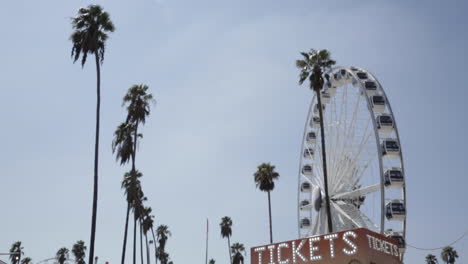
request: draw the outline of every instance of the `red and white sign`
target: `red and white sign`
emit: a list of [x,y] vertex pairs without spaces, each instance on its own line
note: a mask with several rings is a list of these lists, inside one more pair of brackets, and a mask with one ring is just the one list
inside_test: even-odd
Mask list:
[[273,244],[260,246],[251,248],[251,264],[313,264],[325,263],[328,264],[349,264],[369,263],[382,264],[401,264],[402,255],[397,241],[366,229],[360,228],[346,231],[317,236],[310,237]]

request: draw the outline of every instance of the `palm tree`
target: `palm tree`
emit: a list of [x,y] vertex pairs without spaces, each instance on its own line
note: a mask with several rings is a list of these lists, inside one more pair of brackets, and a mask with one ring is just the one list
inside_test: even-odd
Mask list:
[[442,250],[441,255],[442,260],[448,264],[452,264],[455,263],[456,259],[457,258],[459,257],[457,252],[453,247],[449,246],[448,247],[444,247]]
[[79,240],[74,244],[72,248],[72,252],[75,258],[75,263],[78,264],[86,264],[85,260],[86,250],[85,242],[81,240]]
[[230,217],[226,216],[221,219],[220,227],[221,229],[221,234],[222,238],[227,238],[228,242],[228,247],[230,262],[232,264],[232,259],[230,241],[230,237],[232,234],[232,228],[231,230],[232,225],[232,221]]
[[158,258],[161,262],[161,264],[167,264],[168,259],[168,255],[165,251],[165,247],[168,237],[172,236],[171,235],[171,233],[169,230],[167,225],[161,225],[157,227],[156,232],[159,245],[158,248],[157,252],[158,252],[157,256]]
[[169,259],[169,254],[164,251],[164,249],[160,248],[158,248],[158,258],[160,259],[161,263],[162,264],[167,264]]
[[425,259],[427,264],[437,264],[438,262],[437,258],[435,258],[437,257],[431,254],[429,254],[425,257],[427,258]]
[[258,166],[258,170],[254,174],[254,178],[256,185],[260,190],[268,193],[269,218],[270,230],[270,243],[273,243],[272,226],[271,207],[271,203],[270,192],[275,188],[274,180],[276,180],[281,176],[276,172],[274,170],[275,166],[268,163],[263,163]]
[[27,257],[21,260],[21,264],[30,264],[32,260],[30,257]]
[[[150,106],[152,102],[154,102],[152,94],[146,92],[150,88],[146,85],[140,84],[142,85],[134,85],[130,87],[123,99],[123,105],[127,105],[127,113],[126,124],[132,128],[133,136],[133,149],[127,148],[132,156],[132,169],[135,170],[135,160],[137,144],[138,137],[142,137],[142,135],[138,133],[138,129],[139,123],[145,124],[146,118],[150,113]],[[122,165],[123,160],[121,160]]]
[[215,260],[214,259],[210,259],[209,262],[209,264],[215,264]]
[[[156,240],[156,236],[154,230],[154,222],[151,226],[151,229],[153,240],[154,245],[155,249],[155,263],[157,264],[158,257],[158,253]],[[152,218],[155,216],[151,216]]]
[[10,260],[12,264],[19,264],[21,260],[21,256],[24,254],[22,244],[21,246],[22,242],[20,241],[15,241],[17,242],[13,243],[10,249]]
[[150,263],[149,246],[148,241],[147,234],[149,230],[152,230],[154,221],[153,222],[153,217],[155,217],[151,215],[152,209],[151,207],[145,207],[143,210],[143,219],[142,223],[143,227],[143,232],[145,236],[146,246],[147,258],[147,262],[148,264]]
[[243,251],[245,254],[245,249],[243,244],[237,242],[232,245],[231,249],[233,256],[233,264],[239,264],[244,263],[244,258],[242,254]]
[[305,80],[309,78],[309,88],[315,91],[318,102],[319,117],[320,121],[321,135],[321,143],[322,155],[323,169],[327,216],[328,220],[328,231],[333,233],[328,185],[327,164],[326,160],[325,137],[323,120],[323,112],[321,98],[321,90],[324,84],[324,77],[328,82],[329,75],[326,73],[336,62],[330,58],[330,53],[326,50],[316,51],[318,50],[311,49],[309,53],[301,52],[301,54],[304,58],[304,60],[296,60],[296,65],[300,70],[300,75],[299,84],[302,85]]
[[64,264],[64,263],[69,257],[69,250],[67,248],[63,247],[58,250],[56,254],[56,258],[59,264]]
[[[129,220],[130,209],[134,210],[134,206],[137,202],[143,195],[141,189],[141,183],[139,179],[143,174],[136,170],[132,170],[129,172],[125,173],[122,182],[121,186],[125,192],[127,203],[127,209],[125,229],[124,236],[124,243],[122,257],[122,262],[126,261],[125,260],[125,253],[127,237],[128,224]],[[134,229],[134,237],[136,234],[136,229]],[[134,245],[135,243],[135,236],[134,238]]]
[[[113,153],[117,152],[116,155],[116,159],[122,165],[129,162],[130,158],[133,157],[133,133],[134,127],[125,122],[118,126],[118,127],[114,133],[114,139],[112,143],[112,149]],[[134,186],[136,177],[132,177],[134,174],[134,169],[130,172],[125,173],[124,178],[122,182],[122,187],[125,191],[127,203],[126,217],[124,233],[123,245],[121,263],[124,264],[125,260],[127,238],[128,232],[129,215],[130,213],[131,205],[133,202],[134,193],[131,191]]]
[[[142,190],[141,189],[141,185],[139,185],[138,188],[134,202],[132,205],[133,212],[134,216],[134,234],[133,255],[133,260],[134,264],[136,264],[136,243],[137,225],[140,224],[140,220],[142,216],[143,202],[146,198],[145,198]],[[141,251],[141,260],[142,264],[143,264],[143,254]],[[141,235],[142,231],[140,227],[140,241],[141,239]]]
[[72,19],[72,27],[74,31],[70,38],[73,45],[71,55],[75,63],[81,56],[81,64],[83,68],[88,54],[94,54],[95,58],[97,77],[97,92],[96,119],[94,169],[94,179],[93,198],[92,215],[91,232],[90,245],[89,264],[93,264],[94,258],[94,248],[96,228],[97,209],[98,189],[98,161],[99,139],[100,111],[100,65],[104,62],[105,44],[108,37],[107,33],[115,31],[115,27],[111,21],[108,13],[104,11],[99,5],[90,5],[86,8],[79,8],[77,17]]

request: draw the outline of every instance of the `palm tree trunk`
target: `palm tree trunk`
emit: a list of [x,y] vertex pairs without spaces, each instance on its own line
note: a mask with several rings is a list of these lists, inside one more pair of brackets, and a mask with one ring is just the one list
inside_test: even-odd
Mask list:
[[147,256],[147,264],[150,264],[150,255],[148,242],[147,233],[145,233],[146,250]]
[[127,239],[128,227],[129,221],[130,207],[130,203],[127,203],[127,208],[126,219],[125,226],[124,237],[123,244],[122,255],[121,264],[124,264],[125,262],[126,247]]
[[157,264],[157,251],[156,238],[155,236],[153,227],[151,227],[152,237],[153,235],[153,241],[155,248],[155,264]]
[[98,188],[98,157],[99,143],[99,139],[100,107],[100,70],[99,57],[97,51],[95,53],[96,68],[97,76],[97,93],[96,116],[96,123],[95,142],[95,146],[94,169],[94,182],[93,199],[92,216],[91,231],[90,244],[89,259],[88,263],[93,264],[94,258],[94,248],[96,228],[97,212]]
[[143,244],[142,233],[143,233],[142,229],[141,220],[139,221],[140,229],[140,246],[141,260],[141,264],[144,264],[143,251]]
[[134,229],[133,246],[133,264],[136,264],[136,235],[137,219],[135,215],[134,220]]
[[330,203],[328,185],[328,181],[326,157],[325,141],[324,124],[321,97],[320,90],[318,90],[322,87],[318,87],[318,89],[314,88],[315,92],[318,99],[318,105],[320,122],[321,134],[322,156],[324,181],[326,205],[327,216],[328,224],[328,229],[329,233],[333,232],[332,220],[331,215]]
[[232,264],[233,262],[230,243],[230,238],[231,237],[227,236],[228,242],[229,255],[230,259],[230,263]]
[[272,229],[272,225],[271,208],[271,204],[270,191],[268,191],[268,197],[269,213],[269,218],[270,234],[270,244],[274,243],[273,242]]

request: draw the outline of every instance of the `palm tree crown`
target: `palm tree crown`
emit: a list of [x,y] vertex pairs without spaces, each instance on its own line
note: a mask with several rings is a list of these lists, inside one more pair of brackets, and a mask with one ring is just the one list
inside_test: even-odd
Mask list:
[[140,122],[144,124],[147,116],[150,114],[150,108],[151,102],[155,102],[154,101],[152,94],[148,94],[147,91],[149,87],[146,85],[140,84],[142,85],[134,85],[130,87],[127,93],[123,99],[123,104],[127,106],[127,122],[132,123]]
[[230,217],[226,216],[221,219],[220,228],[221,226],[221,234],[222,238],[230,237],[232,234],[232,228],[231,230],[232,225],[232,221]]
[[274,181],[275,180],[279,178],[279,174],[278,173],[274,171],[275,167],[276,166],[269,164],[271,163],[262,163],[262,164],[258,166],[258,170],[254,173],[254,178],[256,185],[256,187],[260,189],[262,191],[268,192],[273,190],[275,186]]
[[438,262],[437,258],[435,258],[437,257],[431,254],[428,254],[425,259],[427,264],[437,264]]
[[27,257],[21,260],[21,264],[27,264],[31,263],[32,259],[29,257]]
[[120,164],[123,165],[129,162],[132,157],[133,153],[134,141],[133,135],[135,128],[133,125],[126,122],[124,122],[119,125],[114,133],[114,139],[112,143],[112,150],[114,154],[116,151],[116,160],[119,161],[120,159]]
[[457,252],[453,247],[447,246],[449,247],[445,247],[442,249],[441,256],[442,260],[448,264],[452,264],[455,263],[456,259],[459,257]]
[[[308,77],[310,81],[310,88],[316,90],[322,89],[324,83],[323,74],[327,70],[331,68],[336,62],[330,58],[330,53],[326,50],[322,50],[318,51],[312,48],[309,53],[301,52],[301,55],[305,58],[302,60],[296,60],[296,66],[301,70],[300,75],[299,83],[301,86]],[[330,77],[326,73],[325,78],[327,79]]]
[[144,207],[143,210],[143,223],[142,221],[143,227],[143,232],[146,233],[153,228],[154,220],[153,221],[154,216],[151,215],[152,211],[152,208],[150,207]]
[[101,64],[104,59],[105,47],[105,43],[108,38],[107,32],[114,32],[115,28],[108,13],[103,11],[102,7],[98,5],[90,5],[86,8],[80,8],[78,12],[78,16],[72,19],[72,26],[75,31],[72,34],[70,38],[73,41],[72,56],[75,63],[82,54],[82,58],[81,63],[83,67],[86,62],[87,56],[89,54],[94,54],[99,57]]
[[75,258],[75,263],[78,264],[85,264],[86,249],[85,242],[81,240],[79,240],[73,245],[72,252]]
[[245,249],[243,244],[239,243],[234,243],[231,248],[231,249],[233,256],[233,264],[239,264],[244,263],[244,258],[242,254],[243,251],[245,254]]
[[123,190],[124,189],[126,197],[128,203],[132,205],[142,196],[141,189],[141,183],[139,179],[140,178],[142,177],[142,173],[137,170],[133,170],[129,172],[125,172],[121,186]]
[[12,264],[16,264],[20,263],[21,256],[23,253],[23,247],[21,246],[22,242],[20,241],[15,241],[17,242],[13,243],[10,249],[10,259]]
[[157,227],[156,233],[158,238],[159,246],[161,248],[164,250],[166,242],[169,236],[171,236],[171,232],[169,230],[167,225],[161,225]]
[[58,250],[56,254],[56,258],[59,264],[64,264],[64,263],[69,257],[69,250],[67,248],[63,247]]

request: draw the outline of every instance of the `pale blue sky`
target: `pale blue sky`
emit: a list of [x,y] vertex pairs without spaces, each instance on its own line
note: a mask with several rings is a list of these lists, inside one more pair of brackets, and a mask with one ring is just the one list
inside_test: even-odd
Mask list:
[[[408,242],[419,247],[432,247],[444,245],[468,229],[468,215],[465,195],[468,182],[466,157],[468,128],[466,79],[468,7],[465,1],[312,1],[193,1],[171,0],[101,1],[17,1],[1,1],[0,16],[0,68],[2,137],[0,201],[0,252],[7,251],[13,241],[23,240],[26,254],[36,261],[53,256],[59,247],[70,246],[79,238],[89,243],[92,184],[95,94],[95,69],[92,62],[83,69],[70,58],[70,20],[79,7],[98,2],[109,12],[117,30],[109,38],[102,74],[102,121],[100,157],[100,193],[96,252],[102,262],[119,263],[126,205],[119,183],[126,169],[117,165],[111,151],[112,132],[125,116],[120,101],[128,87],[136,83],[147,83],[158,102],[147,122],[136,165],[144,174],[143,187],[156,216],[156,224],[168,224],[173,234],[168,243],[168,251],[176,264],[204,262],[204,224],[207,217],[211,220],[210,255],[220,263],[228,263],[227,244],[219,235],[219,219],[228,214],[234,221],[232,242],[241,241],[247,248],[268,242],[267,205],[266,194],[255,189],[252,173],[260,162],[269,161],[276,165],[281,176],[272,195],[274,235],[276,241],[294,239],[297,235],[296,214],[297,170],[303,126],[311,92],[297,85],[297,71],[294,65],[300,50],[328,48],[340,65],[354,65],[368,69],[377,76],[387,92],[397,119],[405,158],[408,194]],[[462,264],[468,260],[468,238],[455,245]],[[427,253],[408,249],[406,263],[421,263]]]

